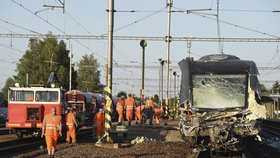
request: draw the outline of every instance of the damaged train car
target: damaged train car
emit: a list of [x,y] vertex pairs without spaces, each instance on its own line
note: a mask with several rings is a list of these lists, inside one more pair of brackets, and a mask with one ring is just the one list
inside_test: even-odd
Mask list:
[[195,61],[191,58],[187,58],[179,62],[179,65],[182,72],[180,96],[181,117],[180,126],[181,135],[192,144],[201,144],[214,151],[239,151],[243,149],[243,141],[245,137],[258,135],[258,129],[256,125],[256,119],[265,119],[266,115],[266,111],[265,106],[259,104],[261,96],[260,91],[260,87],[257,76],[258,72],[256,65],[253,61],[241,60],[237,57],[232,55],[218,54],[205,56]]

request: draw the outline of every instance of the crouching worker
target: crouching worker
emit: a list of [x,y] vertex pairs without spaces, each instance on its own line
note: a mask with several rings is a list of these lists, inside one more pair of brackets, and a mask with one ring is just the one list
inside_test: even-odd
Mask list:
[[99,109],[95,116],[95,123],[97,138],[100,139],[103,133],[103,131],[105,123],[105,117],[104,110],[101,108],[99,108]]
[[156,124],[157,125],[161,124],[160,123],[160,119],[163,115],[163,110],[161,108],[157,107],[155,108],[154,109],[154,116]]
[[60,115],[56,115],[56,110],[54,106],[52,109],[51,107],[51,113],[46,115],[45,116],[44,121],[43,119],[42,131],[41,138],[42,136],[42,139],[45,134],[45,138],[47,146],[48,154],[50,158],[54,158],[55,148],[57,144],[57,141],[59,136],[62,136],[61,129],[62,128],[61,123],[61,117]]
[[71,107],[69,112],[66,116],[65,118],[66,122],[67,135],[66,139],[66,143],[70,144],[68,143],[70,143],[70,139],[72,138],[72,144],[76,144],[76,131],[77,123],[75,117],[76,117],[74,111],[73,107]]

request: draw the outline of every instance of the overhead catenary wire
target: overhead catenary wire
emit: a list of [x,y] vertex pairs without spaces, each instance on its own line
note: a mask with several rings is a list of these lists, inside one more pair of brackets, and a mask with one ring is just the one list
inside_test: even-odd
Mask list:
[[1,17],[0,20],[1,21],[5,23],[16,27],[19,28],[23,29],[23,30],[31,32],[37,34],[42,35],[42,34],[36,31],[31,30],[26,28],[13,23],[7,21],[2,19]]
[[[113,32],[116,32],[130,26],[140,22],[141,21],[142,21],[160,12],[165,9],[167,8],[165,7],[157,11],[153,12],[152,13],[141,18],[133,22],[129,23],[114,30]],[[104,36],[108,34],[109,33],[105,33],[105,34],[100,35],[103,36]]]
[[[43,18],[37,14],[33,13],[33,11],[32,11],[26,7],[22,5],[22,4],[15,1],[16,0],[10,0],[14,3],[18,5],[30,13],[34,15],[51,26],[57,30],[70,37],[68,38],[70,39],[72,39],[70,34],[69,36],[65,31],[64,31],[59,28],[53,24],[51,23],[47,20]],[[76,39],[73,39],[75,41],[79,44],[93,53],[99,57],[104,60],[108,59],[100,55],[96,52],[92,50],[87,46],[82,43]]]
[[[126,25],[114,30],[114,32],[118,31],[127,27],[131,25],[139,22],[144,20],[145,19],[146,19],[160,12],[162,12],[163,9],[166,9],[164,8],[161,9],[156,11],[134,11],[136,10],[132,11],[121,11],[115,10],[115,12],[152,12],[152,14],[150,14],[139,19],[140,20],[135,21],[132,23]],[[70,13],[65,10],[65,13],[74,21],[80,26],[88,33],[92,35],[93,35],[87,28],[82,25],[71,15],[70,14]],[[113,47],[115,50],[125,58],[128,60],[129,60],[128,57],[127,57],[118,49],[117,49],[115,44],[114,43]],[[107,35],[107,33],[102,35],[101,36]],[[117,62],[114,59],[112,60],[115,62]]]
[[[280,13],[280,10],[257,10],[241,9],[219,9],[219,11],[224,12],[259,12],[274,13]],[[157,11],[149,10],[115,10],[115,12],[119,12],[122,13],[120,12],[129,13],[134,13],[149,12],[155,12]],[[211,3],[209,9],[206,10],[212,11],[216,11],[217,9],[212,8],[213,2],[215,0],[211,0]],[[179,10],[173,10],[170,12],[179,12],[183,13],[185,11]],[[168,12],[166,11],[158,11],[161,12]]]
[[[277,55],[279,60],[279,42],[278,40],[276,51],[274,55],[271,59],[269,63],[267,65],[269,66],[272,62],[274,58],[275,60],[275,58]],[[260,77],[262,78],[270,74],[274,71],[280,68],[280,65],[279,65],[275,67],[270,71],[266,73],[262,76]]]
[[[270,34],[265,32],[262,32],[257,30],[242,26],[228,22],[227,22],[223,20],[219,20],[219,22],[225,24],[239,28],[250,31],[260,34],[269,36],[274,38],[278,38],[276,39],[280,38],[279,36]],[[218,19],[210,17],[206,15],[205,14],[200,12],[200,13],[194,11],[182,9],[183,8],[176,7],[172,6],[177,9],[181,9],[183,11],[188,14],[191,14],[203,17],[204,18],[205,18],[216,21]],[[209,10],[208,8],[207,10]]]
[[3,44],[0,43],[0,46],[13,50],[21,53],[25,53],[25,52],[13,46],[7,46]]
[[[279,43],[280,41],[277,42],[276,50],[275,54],[273,56],[266,66],[270,66],[270,65],[277,55],[279,60]],[[278,63],[279,63],[279,62],[278,61]]]
[[16,33],[16,32],[9,29],[5,27],[1,26],[0,27],[1,28],[10,32],[11,33]]
[[[275,13],[280,13],[280,10],[253,10],[239,9],[220,9],[220,11],[231,12],[260,12]],[[211,10],[215,10],[217,9],[213,9]]]
[[[219,20],[219,22],[233,26],[239,28],[250,31],[264,35],[265,35],[276,38],[280,38],[279,36],[274,35],[267,33],[263,32],[253,29],[246,27],[245,27],[235,24],[221,20]],[[208,16],[202,15],[198,13],[194,13],[194,15],[197,15],[202,17],[205,18],[213,20],[215,20],[215,19]]]
[[[69,12],[65,10],[65,12],[75,23],[76,21],[76,24],[80,26],[80,28],[81,26],[83,30],[84,29],[88,34],[93,35],[95,34],[92,33],[85,27],[79,22],[77,22],[79,21],[75,19]],[[114,49],[118,52],[124,57],[128,59],[125,55],[122,54],[124,53],[120,53],[122,52],[118,50],[115,45],[113,45]],[[101,44],[102,42],[105,46],[105,42],[101,41]],[[115,62],[114,58],[113,61]]]

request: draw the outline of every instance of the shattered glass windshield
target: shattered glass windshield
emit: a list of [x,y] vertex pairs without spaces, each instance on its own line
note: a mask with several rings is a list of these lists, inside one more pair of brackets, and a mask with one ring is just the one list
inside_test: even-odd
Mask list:
[[246,75],[244,74],[227,74],[223,75],[211,74],[212,75],[206,74],[208,75],[194,75],[192,76],[193,88],[193,105],[196,109],[197,108],[218,109],[241,107],[245,106],[246,83]]

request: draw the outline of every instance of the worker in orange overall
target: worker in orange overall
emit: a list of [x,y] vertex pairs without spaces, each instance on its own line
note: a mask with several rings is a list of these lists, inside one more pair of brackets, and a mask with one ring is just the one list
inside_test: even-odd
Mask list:
[[72,144],[76,144],[76,127],[78,126],[77,122],[75,118],[76,117],[74,111],[73,107],[71,107],[69,112],[66,116],[65,118],[66,124],[67,133],[66,142],[68,145],[70,142],[71,137],[72,139]]
[[143,119],[142,115],[145,109],[145,105],[142,104],[142,101],[139,106],[136,107],[135,118],[136,124],[138,124],[138,120],[140,125],[142,122],[142,117]]
[[154,125],[152,124],[153,120],[153,115],[154,107],[154,103],[152,99],[152,96],[149,96],[148,100],[146,101],[145,110],[146,110],[150,123],[149,121],[149,125]]
[[103,108],[99,108],[98,112],[95,114],[95,119],[94,119],[96,130],[97,138],[100,139],[103,133],[103,131],[105,124],[105,116]]
[[124,120],[123,115],[125,103],[125,96],[121,96],[121,97],[118,101],[116,106],[116,110],[118,113],[118,125],[121,125],[122,124]]
[[125,101],[126,117],[126,118],[128,121],[128,126],[131,126],[131,122],[133,117],[133,113],[135,108],[135,101],[131,94],[129,92],[128,97]]
[[163,110],[161,108],[157,107],[155,107],[154,110],[154,116],[156,124],[157,125],[161,124],[160,123],[160,118],[161,118],[163,114]]
[[45,116],[44,121],[43,119],[42,131],[41,138],[42,136],[42,139],[45,134],[45,138],[47,146],[48,154],[50,158],[52,158],[54,157],[55,149],[57,142],[59,136],[62,136],[62,132],[61,117],[60,115],[56,115],[56,108],[54,107],[52,108],[51,109],[51,113],[46,115]]

